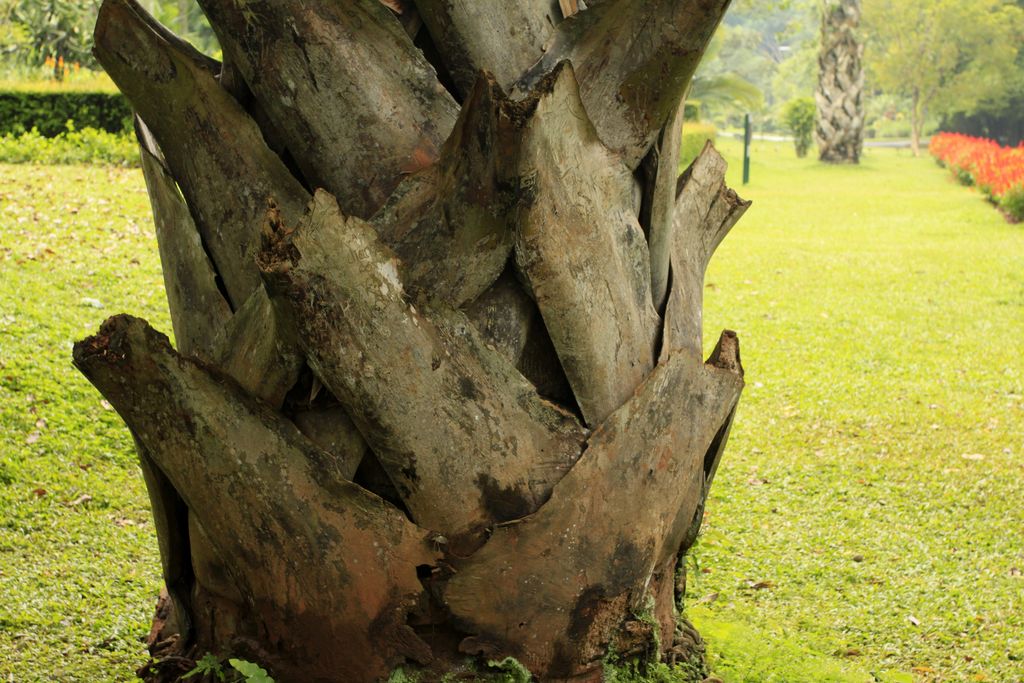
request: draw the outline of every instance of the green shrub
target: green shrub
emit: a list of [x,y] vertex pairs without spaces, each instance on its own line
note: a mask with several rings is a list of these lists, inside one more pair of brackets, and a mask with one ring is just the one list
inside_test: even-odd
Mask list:
[[794,143],[797,156],[801,158],[806,156],[810,148],[815,125],[816,105],[812,98],[807,97],[791,100],[785,104],[781,113],[782,122],[785,127],[794,137]]
[[680,159],[680,170],[685,169],[701,153],[707,140],[714,142],[717,136],[717,131],[713,125],[704,123],[688,121],[684,123],[682,133]]
[[92,163],[124,166],[137,165],[139,161],[137,145],[132,136],[124,133],[113,133],[93,128],[76,129],[73,121],[66,121],[63,132],[55,137],[45,137],[36,129],[20,134],[10,133],[0,136],[0,163],[74,164],[88,164]]
[[974,186],[974,179],[970,171],[966,169],[958,168],[955,171],[955,175],[959,183],[966,186]]
[[132,110],[122,94],[109,92],[53,91],[34,91],[9,90],[0,92],[0,135],[11,133],[22,133],[35,129],[44,137],[53,137],[63,133],[67,120],[74,120],[83,128],[93,128],[111,133],[126,132],[131,129]]
[[1006,191],[1000,200],[1000,206],[1014,222],[1024,221],[1024,185],[1018,185]]

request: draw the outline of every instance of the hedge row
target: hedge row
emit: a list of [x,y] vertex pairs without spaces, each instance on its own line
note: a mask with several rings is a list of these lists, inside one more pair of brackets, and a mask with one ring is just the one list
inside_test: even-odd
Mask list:
[[949,168],[957,179],[963,184],[976,186],[987,198],[1002,209],[1009,220],[1015,222],[1024,221],[1024,143],[1016,147],[1002,147],[996,141],[953,133],[939,133],[932,137],[929,148],[932,155],[943,165]]
[[7,91],[0,93],[0,134],[18,134],[35,129],[44,137],[54,137],[66,131],[66,122],[72,119],[76,128],[93,128],[113,133],[129,131],[131,127],[132,110],[123,96],[118,93],[72,92],[23,92]]
[[696,121],[686,121],[683,126],[682,132],[680,158],[680,173],[700,154],[708,140],[714,143],[717,137],[717,131],[713,125]]
[[112,133],[92,128],[78,129],[70,128],[56,137],[45,137],[36,131],[19,134],[0,135],[0,163],[65,164],[99,164],[125,166],[137,166],[139,162],[138,146],[133,136],[123,133]]

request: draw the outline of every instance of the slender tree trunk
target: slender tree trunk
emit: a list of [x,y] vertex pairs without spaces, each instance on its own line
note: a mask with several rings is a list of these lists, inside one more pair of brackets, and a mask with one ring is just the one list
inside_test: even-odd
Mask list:
[[175,680],[206,652],[258,661],[281,681],[376,681],[403,665],[431,681],[511,656],[541,680],[599,680],[608,653],[705,669],[700,638],[678,614],[686,583],[682,559],[697,536],[709,488],[729,434],[743,382],[737,337],[726,330],[708,360],[702,358],[702,278],[714,251],[749,205],[724,185],[725,163],[711,145],[677,178],[681,99],[727,3],[676,0],[486,3],[474,0],[305,3],[264,0],[199,0],[225,51],[223,65],[196,52],[129,0],[104,0],[96,28],[96,56],[135,107],[144,174],[151,198],[177,349],[144,321],[120,314],[74,348],[75,364],[116,408],[134,435],[151,500],[167,590],[154,622],[146,679]]
[[920,92],[916,88],[912,96],[911,121],[911,146],[913,154],[916,158],[920,156],[921,141],[924,125],[925,116],[926,112],[921,100]]
[[863,97],[864,77],[862,64],[863,46],[856,33],[860,18],[860,0],[825,0],[822,6],[821,46],[819,56],[819,79],[815,97],[818,109],[816,136],[821,161],[833,163],[858,163],[863,145],[864,114]]

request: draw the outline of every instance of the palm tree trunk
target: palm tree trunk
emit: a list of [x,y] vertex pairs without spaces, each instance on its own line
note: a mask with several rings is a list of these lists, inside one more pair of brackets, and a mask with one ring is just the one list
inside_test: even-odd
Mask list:
[[825,0],[822,9],[821,47],[819,55],[819,79],[815,97],[818,108],[816,135],[820,159],[832,163],[858,163],[863,145],[864,111],[862,98],[864,82],[862,63],[863,45],[856,33],[860,17],[860,0]]
[[376,681],[402,665],[430,680],[512,656],[541,680],[597,680],[608,652],[704,668],[699,635],[679,619],[681,559],[694,540],[743,385],[737,338],[727,330],[706,362],[702,357],[702,278],[715,249],[749,205],[724,185],[725,162],[711,147],[678,179],[678,111],[697,63],[728,3],[667,0],[496,4],[397,0],[302,4],[277,0],[200,0],[225,52],[223,65],[196,52],[129,0],[105,0],[96,27],[96,55],[135,107],[144,173],[152,202],[177,348],[141,319],[117,315],[74,349],[75,364],[116,408],[135,436],[156,523],[168,594],[155,619],[147,679],[172,681],[207,652],[259,661],[281,681]]

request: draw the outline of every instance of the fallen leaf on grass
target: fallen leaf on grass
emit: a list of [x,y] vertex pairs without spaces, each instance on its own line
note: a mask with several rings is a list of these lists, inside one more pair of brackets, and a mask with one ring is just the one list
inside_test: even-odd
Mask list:
[[25,442],[27,444],[32,444],[37,443],[41,435],[40,432],[37,430],[32,432],[26,437]]
[[915,616],[911,615],[907,617],[909,618],[908,619],[912,625],[916,626],[920,626],[920,622]]
[[112,406],[109,402],[104,399],[103,398],[100,402],[101,407],[108,411],[113,410]]
[[770,581],[765,581],[753,582],[750,580],[747,581],[748,586],[747,587],[752,590],[761,590],[770,589],[775,587],[774,583]]
[[42,497],[46,495],[48,493],[46,489],[42,488],[37,488],[32,491],[32,493],[37,497]]
[[137,523],[132,520],[125,518],[120,518],[115,520],[115,524],[120,527],[137,526]]
[[92,496],[87,494],[83,494],[78,497],[72,501],[66,502],[63,504],[68,507],[74,507],[93,500]]
[[975,461],[979,461],[985,459],[985,456],[982,454],[972,453],[974,454],[962,454],[961,457],[967,460]]
[[703,596],[698,600],[697,599],[696,604],[709,604],[713,602],[718,599],[719,593],[716,592]]

